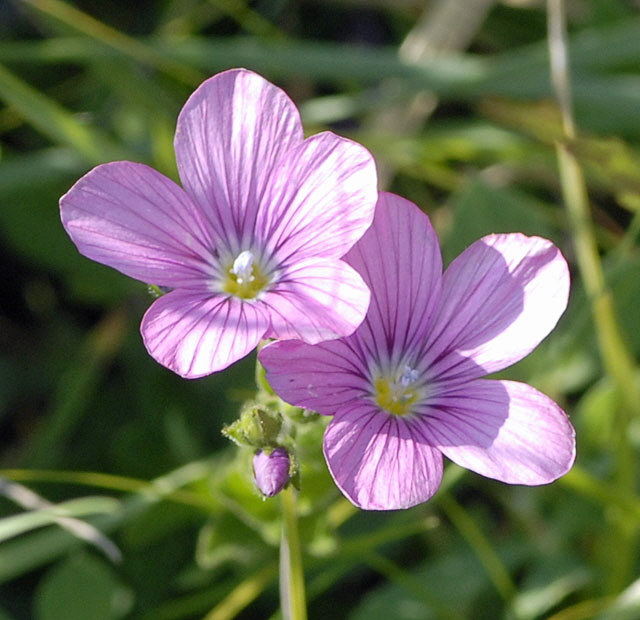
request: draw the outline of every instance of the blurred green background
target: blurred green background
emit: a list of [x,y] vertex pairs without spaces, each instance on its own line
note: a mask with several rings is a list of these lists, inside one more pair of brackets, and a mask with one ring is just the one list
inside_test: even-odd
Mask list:
[[[76,179],[98,163],[121,158],[144,162],[176,178],[172,141],[176,116],[188,96],[204,78],[229,67],[250,67],[283,87],[300,106],[308,134],[328,128],[366,144],[378,161],[382,185],[414,201],[430,215],[440,235],[446,261],[484,233],[516,231],[546,236],[558,244],[573,267],[571,305],[556,330],[532,355],[502,375],[534,384],[564,406],[577,429],[579,461],[572,472],[549,488],[510,487],[448,466],[442,490],[431,502],[407,511],[376,513],[357,512],[335,489],[321,457],[321,423],[311,421],[299,436],[303,465],[300,501],[310,617],[358,620],[488,619],[619,620],[640,618],[638,455],[640,422],[615,383],[601,360],[590,300],[576,265],[574,232],[562,203],[555,144],[563,136],[549,76],[545,4],[534,0],[140,0],[0,0],[0,524],[0,620],[158,620],[278,618],[278,500],[261,500],[251,486],[250,454],[229,444],[219,433],[254,391],[254,356],[217,375],[189,383],[157,365],[145,352],[137,327],[150,299],[144,286],[80,256],[60,226],[57,201]],[[629,0],[576,0],[567,2],[573,92],[579,136],[568,145],[585,172],[600,256],[624,342],[636,361],[640,353],[640,4]]]

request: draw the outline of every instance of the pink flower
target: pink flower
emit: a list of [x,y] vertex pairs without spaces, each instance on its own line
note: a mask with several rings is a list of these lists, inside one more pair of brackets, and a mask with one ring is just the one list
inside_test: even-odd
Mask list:
[[262,338],[299,339],[310,344],[351,334],[363,320],[369,303],[369,290],[358,273],[341,259],[372,223],[377,194],[375,165],[369,152],[358,144],[326,132],[304,139],[298,111],[285,93],[256,74],[246,70],[230,70],[208,79],[192,94],[179,115],[175,139],[177,165],[183,188],[146,165],[123,161],[98,166],[78,181],[60,201],[63,225],[82,254],[137,279],[173,290],[152,303],[140,327],[147,350],[157,361],[182,376],[193,379],[220,370],[252,351]]
[[444,455],[461,466],[506,483],[533,485],[548,483],[569,471],[575,456],[574,430],[563,411],[552,400],[529,385],[511,381],[482,379],[484,375],[503,369],[527,355],[551,331],[566,307],[569,289],[568,266],[558,249],[547,240],[516,234],[489,235],[472,244],[443,273],[439,245],[428,218],[413,204],[392,194],[380,194],[373,226],[344,259],[361,273],[373,293],[365,322],[349,337],[314,345],[293,341],[271,343],[258,354],[274,390],[289,403],[334,416],[324,435],[324,453],[336,485],[355,505],[367,509],[409,508],[430,498],[440,486]]

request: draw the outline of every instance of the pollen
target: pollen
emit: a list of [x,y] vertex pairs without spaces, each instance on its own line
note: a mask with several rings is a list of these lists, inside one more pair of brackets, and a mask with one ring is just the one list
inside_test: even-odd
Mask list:
[[222,289],[226,292],[242,299],[254,299],[266,288],[269,283],[268,279],[255,260],[254,254],[248,250],[243,250],[235,259],[226,271],[227,276],[223,283]]
[[413,412],[413,406],[420,397],[420,390],[416,383],[419,376],[417,371],[405,365],[403,372],[398,376],[389,377],[381,376],[374,381],[374,397],[375,401],[380,408],[394,415],[403,416]]

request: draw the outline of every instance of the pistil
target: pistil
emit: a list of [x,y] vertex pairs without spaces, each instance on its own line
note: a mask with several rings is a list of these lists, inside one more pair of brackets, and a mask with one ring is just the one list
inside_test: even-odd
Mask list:
[[227,277],[222,284],[223,291],[243,299],[254,299],[268,286],[269,280],[263,273],[258,262],[256,262],[253,252],[249,250],[244,250],[234,259],[232,264],[226,268]]

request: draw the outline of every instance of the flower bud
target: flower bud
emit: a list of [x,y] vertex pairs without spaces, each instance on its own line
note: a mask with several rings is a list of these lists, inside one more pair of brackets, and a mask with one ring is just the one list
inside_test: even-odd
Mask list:
[[283,489],[289,481],[290,477],[290,458],[288,452],[283,448],[276,448],[270,451],[258,450],[255,454],[253,460],[253,467],[255,484],[263,495],[267,497],[273,497]]
[[255,448],[261,448],[277,444],[279,435],[282,425],[282,418],[279,412],[258,404],[250,403],[243,408],[239,418],[231,424],[223,428],[222,433],[227,437],[239,445],[249,446]]

